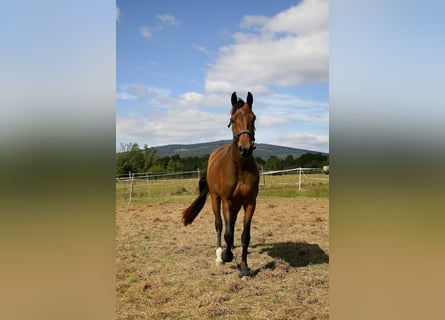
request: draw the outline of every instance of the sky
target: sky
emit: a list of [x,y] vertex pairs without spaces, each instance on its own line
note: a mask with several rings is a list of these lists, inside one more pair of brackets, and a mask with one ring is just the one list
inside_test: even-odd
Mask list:
[[116,1],[116,147],[118,151],[126,143],[154,146],[170,144],[189,144],[228,139],[232,139],[232,132],[227,126],[231,108],[230,98],[235,90],[244,101],[249,91],[253,94],[253,110],[256,115],[256,142],[324,152],[329,152],[329,3],[323,0],[283,1],[221,1],[215,2],[199,0],[189,1],[172,0],[168,1]]

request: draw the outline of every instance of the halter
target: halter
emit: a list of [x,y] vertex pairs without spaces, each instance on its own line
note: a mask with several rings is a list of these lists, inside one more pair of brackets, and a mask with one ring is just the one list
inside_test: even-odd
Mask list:
[[[251,154],[256,147],[254,142],[255,140],[254,134],[252,131],[245,129],[233,134],[233,139],[235,143],[235,139],[240,136],[240,135],[245,133],[249,135],[251,137],[252,141],[251,145],[249,149],[249,153]],[[232,123],[231,119],[227,127],[230,127]]]
[[[234,134],[233,137],[234,139],[238,137],[242,134],[245,133],[249,134],[249,135],[254,142],[255,140],[254,133],[252,131],[245,129],[243,130],[242,130]],[[229,127],[230,127],[232,123],[232,121],[230,120],[228,125],[226,126]]]
[[252,141],[256,141],[255,140],[254,134],[251,131],[246,129],[247,130],[242,130],[238,132],[235,134],[234,135],[234,139],[238,137],[242,134],[246,133],[249,134],[250,138],[251,136]]

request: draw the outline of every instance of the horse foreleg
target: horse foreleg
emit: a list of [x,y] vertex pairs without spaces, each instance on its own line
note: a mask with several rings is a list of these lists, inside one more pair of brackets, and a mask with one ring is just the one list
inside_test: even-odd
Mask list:
[[232,221],[233,218],[232,213],[232,209],[230,204],[228,200],[224,200],[223,199],[222,204],[224,219],[225,228],[224,239],[226,243],[226,248],[222,253],[222,260],[225,262],[229,262],[233,260],[233,255],[232,250],[234,239],[234,232],[233,227],[234,223]]
[[241,237],[242,245],[242,257],[241,262],[239,266],[240,270],[240,277],[246,276],[250,276],[252,273],[248,267],[247,260],[248,248],[250,241],[250,235],[251,223],[255,208],[255,204],[250,204],[245,207],[244,221],[244,225],[243,230]]

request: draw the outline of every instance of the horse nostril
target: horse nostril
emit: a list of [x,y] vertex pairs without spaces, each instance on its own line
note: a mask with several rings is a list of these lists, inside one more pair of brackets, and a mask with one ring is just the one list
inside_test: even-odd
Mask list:
[[250,150],[249,148],[245,148],[241,146],[238,147],[239,151],[239,152],[242,157],[246,157],[250,155]]

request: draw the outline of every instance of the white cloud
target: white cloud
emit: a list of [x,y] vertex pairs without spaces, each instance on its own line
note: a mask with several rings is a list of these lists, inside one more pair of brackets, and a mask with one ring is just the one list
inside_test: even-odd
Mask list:
[[138,99],[138,96],[129,94],[124,92],[117,92],[116,94],[116,98],[122,100],[134,100]]
[[[314,0],[304,0],[300,3],[271,17],[261,16],[245,16],[240,23],[241,31],[232,35],[233,43],[212,53],[207,47],[195,45],[195,49],[216,59],[208,67],[205,74],[205,87],[203,92],[188,91],[173,97],[169,90],[140,84],[119,85],[117,99],[126,100],[135,100],[136,107],[130,115],[117,115],[117,141],[136,142],[143,144],[157,145],[175,143],[195,143],[231,138],[231,131],[226,126],[231,106],[230,95],[235,90],[240,98],[245,99],[248,90],[254,94],[254,111],[257,115],[257,141],[287,146],[329,152],[329,142],[327,130],[329,118],[329,103],[325,101],[316,101],[309,97],[304,99],[292,94],[292,87],[309,82],[328,82],[329,33],[328,28],[328,1]],[[142,27],[140,33],[148,39],[161,30],[163,25],[178,25],[179,21],[172,15],[158,15],[161,24],[156,28]],[[276,94],[273,87],[290,87],[287,94]]]
[[172,106],[188,106],[195,107],[212,108],[216,108],[220,107],[225,108],[229,111],[231,107],[230,100],[230,95],[226,93],[222,94],[202,94],[195,92],[187,92],[176,98],[172,98],[170,102]]
[[258,126],[265,127],[274,127],[278,126],[287,125],[293,121],[291,118],[287,117],[267,116],[263,117],[259,117],[257,122]]
[[318,134],[307,132],[296,132],[292,133],[287,133],[280,135],[274,143],[279,145],[310,150],[316,151],[329,152],[329,136],[325,134]]
[[170,94],[169,90],[140,84],[125,84],[120,86],[120,90],[119,92],[128,94],[134,96],[138,98],[147,97],[165,97],[170,95]]
[[149,39],[153,36],[153,32],[151,28],[147,26],[142,26],[144,27],[141,27],[140,31],[142,36],[145,38]]
[[117,99],[126,100],[133,100],[150,101],[153,106],[166,108],[182,106],[209,108],[213,108],[224,107],[229,111],[231,107],[230,102],[230,93],[209,94],[207,93],[203,94],[191,91],[190,92],[186,92],[178,97],[172,97],[170,91],[167,89],[143,85],[141,84],[124,84],[119,86],[117,93]]
[[303,36],[327,31],[329,27],[329,4],[327,0],[305,0],[300,4],[280,13],[270,20],[264,25],[265,29],[274,32],[284,32]]
[[329,106],[327,102],[301,99],[295,96],[279,94],[271,94],[273,95],[264,96],[260,98],[261,113],[270,117],[283,118],[294,121],[303,121],[327,125],[329,121]]
[[[182,94],[176,97],[171,95],[170,91],[165,89],[137,84],[120,85],[116,98],[124,100],[136,100],[137,106],[129,116],[117,116],[117,141],[148,143],[154,145],[174,143],[190,143],[224,139],[230,139],[230,132],[225,129],[230,110],[230,94],[226,93],[210,94],[191,91]],[[254,111],[257,115],[257,138],[258,142],[279,144],[293,147],[324,151],[328,150],[327,135],[317,135],[306,133],[288,134],[297,131],[299,127],[304,132],[309,126],[317,131],[324,130],[328,127],[329,118],[328,103],[321,101],[305,100],[289,94],[281,94],[259,95],[254,94]],[[238,91],[238,97],[245,99],[246,92]]]
[[179,99],[178,103],[179,105],[190,106],[195,106],[200,105],[204,97],[203,95],[195,92],[187,92],[180,96]]
[[180,24],[179,20],[177,20],[175,16],[168,14],[159,14],[158,17],[158,19],[162,22],[166,24],[170,24],[171,25],[176,26]]
[[270,17],[262,16],[256,16],[246,15],[248,16],[244,16],[242,22],[240,23],[240,27],[244,29],[250,29],[248,28],[261,30],[264,25],[267,25],[271,18]]
[[209,92],[227,92],[237,88],[245,91],[249,90],[258,93],[267,93],[270,85],[288,87],[310,82],[328,82],[329,55],[328,8],[328,1],[316,0],[305,0],[299,4],[270,18],[262,16],[245,16],[240,25],[247,31],[234,34],[234,44],[220,48],[217,59],[206,71],[205,89]]
[[192,46],[198,51],[206,55],[210,56],[212,55],[212,51],[207,48],[208,47],[197,45]]
[[146,143],[152,145],[159,145],[175,143],[195,143],[225,139],[230,139],[231,135],[231,131],[226,127],[227,117],[224,115],[217,115],[210,113],[201,111],[196,108],[186,108],[178,107],[161,111],[153,112],[147,115],[135,116],[136,115],[125,116],[117,115],[116,132],[119,141]]
[[148,39],[152,38],[155,33],[159,32],[163,29],[164,25],[178,26],[180,23],[180,21],[176,19],[176,17],[172,15],[168,14],[159,14],[157,17],[161,22],[158,26],[154,28],[147,26],[145,26],[141,27],[140,32],[143,37],[147,39]]

